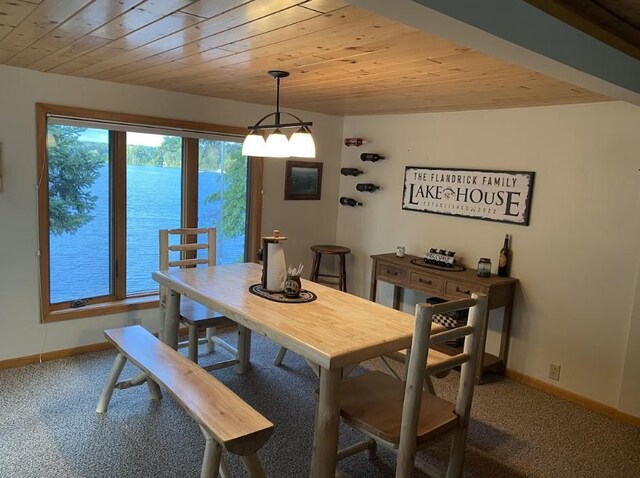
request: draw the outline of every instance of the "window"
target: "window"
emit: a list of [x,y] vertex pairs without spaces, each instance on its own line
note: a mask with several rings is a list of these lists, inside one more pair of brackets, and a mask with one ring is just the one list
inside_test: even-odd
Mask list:
[[243,129],[46,105],[37,105],[38,133],[40,259],[42,315],[44,321],[61,320],[157,306],[157,283],[151,279],[151,273],[158,268],[158,229],[184,227],[214,227],[218,229],[217,254],[218,263],[242,262],[253,255],[259,241],[262,173],[261,159],[242,157],[240,141]]

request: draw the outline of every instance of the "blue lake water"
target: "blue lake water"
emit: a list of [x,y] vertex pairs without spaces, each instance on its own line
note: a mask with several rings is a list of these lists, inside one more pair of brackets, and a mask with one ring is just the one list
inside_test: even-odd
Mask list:
[[[181,227],[181,169],[149,166],[129,165],[127,171],[127,294],[157,290],[158,286],[151,278],[151,273],[158,269],[158,233],[160,229]],[[82,298],[105,295],[110,293],[110,235],[109,180],[108,169],[105,165],[90,192],[99,198],[92,213],[94,219],[74,233],[50,237],[50,291],[52,303]],[[219,264],[244,261],[245,236],[225,238],[221,232],[221,222],[224,199],[205,203],[205,198],[222,189],[223,175],[215,172],[200,172],[199,176],[198,223],[200,227],[218,227],[217,260]],[[200,242],[205,239],[201,235]]]

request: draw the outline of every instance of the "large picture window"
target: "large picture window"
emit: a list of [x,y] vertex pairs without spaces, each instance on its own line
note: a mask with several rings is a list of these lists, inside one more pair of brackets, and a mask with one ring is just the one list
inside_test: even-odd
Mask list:
[[158,268],[158,231],[165,228],[192,227],[216,227],[218,231],[217,252],[218,263],[242,262],[250,258],[259,241],[262,173],[261,159],[242,157],[240,143],[243,130],[237,128],[38,104],[37,108],[38,130],[40,261],[42,316],[44,321],[61,320],[157,306],[157,286],[150,274]]

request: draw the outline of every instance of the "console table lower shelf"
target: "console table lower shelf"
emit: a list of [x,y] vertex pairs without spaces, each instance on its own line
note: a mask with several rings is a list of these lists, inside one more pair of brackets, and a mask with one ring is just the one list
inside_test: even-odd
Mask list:
[[[514,295],[517,279],[492,275],[488,278],[478,277],[475,269],[467,269],[463,271],[440,270],[423,267],[411,262],[418,256],[406,255],[401,258],[392,253],[371,256],[373,261],[371,281],[370,300],[375,302],[377,293],[377,282],[382,281],[394,285],[393,307],[399,310],[404,289],[409,289],[429,295],[451,300],[470,297],[473,292],[487,294],[488,304],[486,314],[491,310],[504,307],[504,316],[501,333],[499,356],[486,353],[479,355],[476,382],[481,384],[484,371],[493,371],[504,374],[508,353],[510,329]],[[452,354],[457,352],[455,348],[444,344],[436,348],[442,352]],[[485,350],[488,321],[487,319],[481,338],[481,349]]]

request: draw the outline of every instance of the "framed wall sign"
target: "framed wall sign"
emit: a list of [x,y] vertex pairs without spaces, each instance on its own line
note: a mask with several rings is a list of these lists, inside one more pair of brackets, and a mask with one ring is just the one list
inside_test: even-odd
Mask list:
[[289,159],[286,163],[285,194],[285,200],[321,200],[322,171],[323,163],[317,162],[291,161]]
[[529,225],[529,220],[535,172],[523,172],[488,170],[414,167],[410,166],[405,168],[404,186],[402,204],[402,209],[430,213],[441,214],[525,225]]

